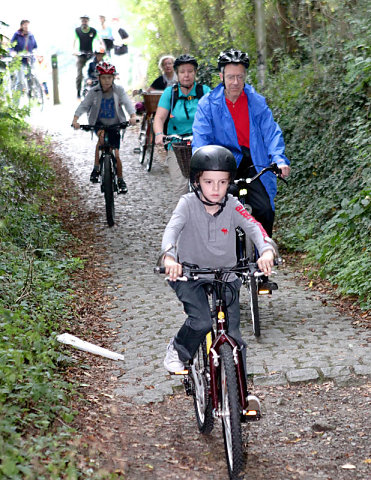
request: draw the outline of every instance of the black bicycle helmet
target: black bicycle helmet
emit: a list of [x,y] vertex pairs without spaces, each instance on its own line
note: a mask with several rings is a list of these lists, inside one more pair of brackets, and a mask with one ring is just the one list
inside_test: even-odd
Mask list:
[[198,148],[191,158],[190,169],[190,181],[192,185],[196,180],[196,174],[205,171],[223,171],[230,172],[231,182],[234,180],[237,169],[236,161],[234,155],[225,147],[217,145],[209,145]]
[[175,71],[177,68],[178,67],[183,64],[192,64],[197,70],[198,66],[198,63],[196,59],[191,55],[187,54],[183,54],[181,55],[175,59],[174,66]]
[[228,64],[242,64],[247,70],[249,66],[249,58],[247,53],[232,48],[221,52],[218,58],[218,69],[220,70]]

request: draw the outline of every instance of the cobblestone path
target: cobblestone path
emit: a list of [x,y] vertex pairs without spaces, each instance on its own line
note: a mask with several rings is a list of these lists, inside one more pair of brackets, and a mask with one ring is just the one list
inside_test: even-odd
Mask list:
[[[155,276],[152,272],[159,253],[162,233],[172,211],[172,196],[166,169],[157,154],[151,173],[147,173],[132,150],[137,143],[138,126],[128,130],[121,151],[129,194],[116,198],[116,226],[110,230],[106,225],[103,199],[98,186],[89,184],[95,142],[84,132],[74,132],[69,128],[70,118],[62,113],[53,115],[53,129],[49,129],[49,133],[79,185],[88,208],[101,212],[97,227],[100,240],[108,246],[106,267],[111,275],[107,285],[107,293],[111,299],[108,315],[111,319],[110,324],[117,335],[114,349],[125,354],[125,361],[118,363],[119,386],[116,391],[136,403],[158,402],[180,385],[180,380],[166,374],[162,363],[168,341],[184,320],[181,305],[163,279]],[[361,380],[361,375],[371,375],[371,354],[366,331],[353,329],[350,318],[341,317],[331,306],[324,306],[319,295],[301,287],[293,274],[281,267],[276,279],[280,289],[269,297],[262,297],[260,303],[262,326],[261,338],[257,340],[252,333],[247,295],[243,288],[241,294],[242,332],[248,343],[248,369],[255,384],[266,385],[333,379],[339,383]]]

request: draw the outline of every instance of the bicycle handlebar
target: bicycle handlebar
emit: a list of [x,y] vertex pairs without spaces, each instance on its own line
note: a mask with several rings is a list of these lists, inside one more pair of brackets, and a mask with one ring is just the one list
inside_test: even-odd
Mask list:
[[278,178],[286,183],[287,183],[287,180],[281,176],[281,170],[278,166],[277,164],[273,163],[272,164],[264,168],[258,173],[254,176],[250,178],[245,178],[235,179],[234,182],[236,184],[240,183],[240,182],[248,184],[252,183],[254,181],[260,177],[260,176],[269,171],[271,172]]
[[193,135],[186,134],[182,135],[172,134],[174,135],[164,135],[163,140],[164,143],[168,143],[172,141],[173,140],[192,141],[193,139]]
[[[123,129],[123,130],[127,128],[129,124],[129,122],[122,122],[122,123],[110,125],[108,126],[101,125],[97,127],[93,125],[81,125],[81,123],[79,127],[81,130],[88,131],[93,131],[97,128],[100,130],[105,130],[105,131],[117,129]],[[70,126],[73,127],[73,125]]]

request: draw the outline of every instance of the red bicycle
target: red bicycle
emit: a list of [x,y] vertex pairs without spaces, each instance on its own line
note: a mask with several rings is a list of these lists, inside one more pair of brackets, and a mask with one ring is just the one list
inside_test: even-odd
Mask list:
[[[229,476],[231,480],[239,479],[244,466],[244,454],[241,427],[241,422],[256,421],[261,418],[260,402],[256,396],[248,394],[246,377],[241,350],[234,339],[228,333],[228,318],[225,291],[228,286],[226,279],[230,273],[234,273],[244,277],[254,275],[257,270],[256,264],[248,264],[227,268],[199,268],[195,266],[183,265],[183,276],[177,280],[190,281],[198,280],[200,274],[211,274],[215,277],[205,286],[210,302],[211,315],[214,321],[214,326],[200,345],[198,350],[186,370],[174,374],[184,375],[183,382],[186,394],[193,397],[196,419],[199,431],[204,434],[208,434],[213,430],[215,418],[222,422],[224,444]],[[279,258],[277,246],[271,239],[267,239],[274,249],[277,257]],[[154,273],[166,273],[163,267],[157,266]],[[162,260],[163,254],[159,260],[158,265]]]

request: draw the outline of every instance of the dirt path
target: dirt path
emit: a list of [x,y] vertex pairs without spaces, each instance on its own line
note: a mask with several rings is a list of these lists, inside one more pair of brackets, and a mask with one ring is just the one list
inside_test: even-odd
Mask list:
[[[69,170],[79,190],[65,189],[60,208],[67,224],[82,241],[82,254],[90,261],[81,283],[82,302],[76,332],[87,339],[125,353],[125,361],[117,364],[77,352],[73,354],[78,364],[68,372],[79,379],[85,400],[79,407],[80,439],[75,439],[81,453],[80,463],[102,471],[102,478],[113,472],[127,479],[170,479],[227,478],[220,425],[208,438],[198,434],[192,410],[192,401],[182,393],[176,394],[180,382],[165,375],[162,364],[166,343],[182,321],[181,309],[169,289],[150,274],[158,251],[162,231],[171,211],[166,169],[159,161],[155,162],[152,174],[147,174],[132,153],[138,134],[131,130],[122,149],[129,194],[117,203],[118,226],[108,230],[104,220],[103,201],[97,187],[88,184],[94,144],[81,132],[74,134],[69,127],[69,114],[53,110],[52,130],[53,150],[59,157],[55,164],[64,185],[64,176]],[[249,343],[250,373],[254,374],[254,392],[263,400],[264,416],[262,422],[244,427],[248,453],[246,470],[257,479],[367,479],[369,428],[364,420],[369,407],[365,374],[370,374],[370,359],[367,331],[353,328],[351,319],[339,315],[326,298],[301,288],[293,275],[283,272],[277,280],[285,294],[267,298],[262,305],[263,319],[262,339],[258,342],[252,337],[247,308],[243,302],[244,333]],[[326,382],[319,384],[302,385],[303,381]],[[42,120],[43,128],[48,125],[46,113]]]

